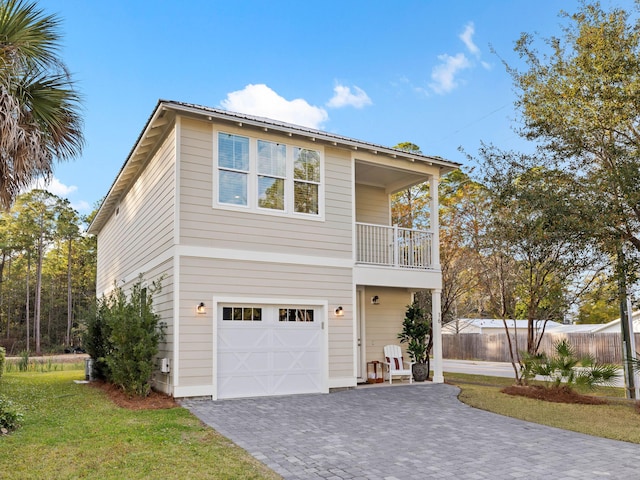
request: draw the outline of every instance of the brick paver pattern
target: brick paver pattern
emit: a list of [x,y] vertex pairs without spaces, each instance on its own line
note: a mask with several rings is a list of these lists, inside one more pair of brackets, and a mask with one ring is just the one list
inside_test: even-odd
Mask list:
[[460,480],[499,479],[640,479],[640,445],[600,438],[526,422],[472,408],[457,400],[458,389],[451,385],[425,383],[386,388],[361,388],[328,394],[287,396],[215,401],[203,399],[186,400],[181,403],[207,424],[233,441],[286,479],[367,480],[455,479]]

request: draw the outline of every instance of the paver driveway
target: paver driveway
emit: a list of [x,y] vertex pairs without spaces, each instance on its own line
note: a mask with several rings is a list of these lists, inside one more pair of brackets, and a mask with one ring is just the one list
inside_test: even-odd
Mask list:
[[187,400],[182,403],[202,420],[287,479],[504,479],[640,479],[640,445],[604,439],[530,423],[471,408],[457,400],[458,387],[442,384],[415,384],[388,388],[363,388],[322,395],[304,395],[216,401],[204,400]]

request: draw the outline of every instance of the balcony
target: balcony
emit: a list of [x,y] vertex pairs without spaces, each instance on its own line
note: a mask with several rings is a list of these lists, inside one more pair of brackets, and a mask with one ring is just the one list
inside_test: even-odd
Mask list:
[[397,226],[386,226],[362,223],[356,223],[356,263],[361,264],[420,270],[428,270],[433,269],[433,234],[429,231],[401,228]]

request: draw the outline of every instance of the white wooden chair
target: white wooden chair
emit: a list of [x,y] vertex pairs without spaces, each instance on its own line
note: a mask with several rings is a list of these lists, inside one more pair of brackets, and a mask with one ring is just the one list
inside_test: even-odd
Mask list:
[[413,378],[412,373],[412,365],[416,362],[410,362],[404,361],[401,348],[397,345],[386,345],[384,348],[385,361],[383,362],[386,366],[386,374],[391,385],[392,383],[392,376],[409,376],[409,383],[412,383]]

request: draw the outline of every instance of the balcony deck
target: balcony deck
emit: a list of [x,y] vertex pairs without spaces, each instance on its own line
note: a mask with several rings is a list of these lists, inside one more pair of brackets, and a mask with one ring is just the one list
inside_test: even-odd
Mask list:
[[356,264],[383,266],[404,269],[431,270],[435,268],[433,264],[433,233],[428,231],[363,223],[357,222],[356,227]]

